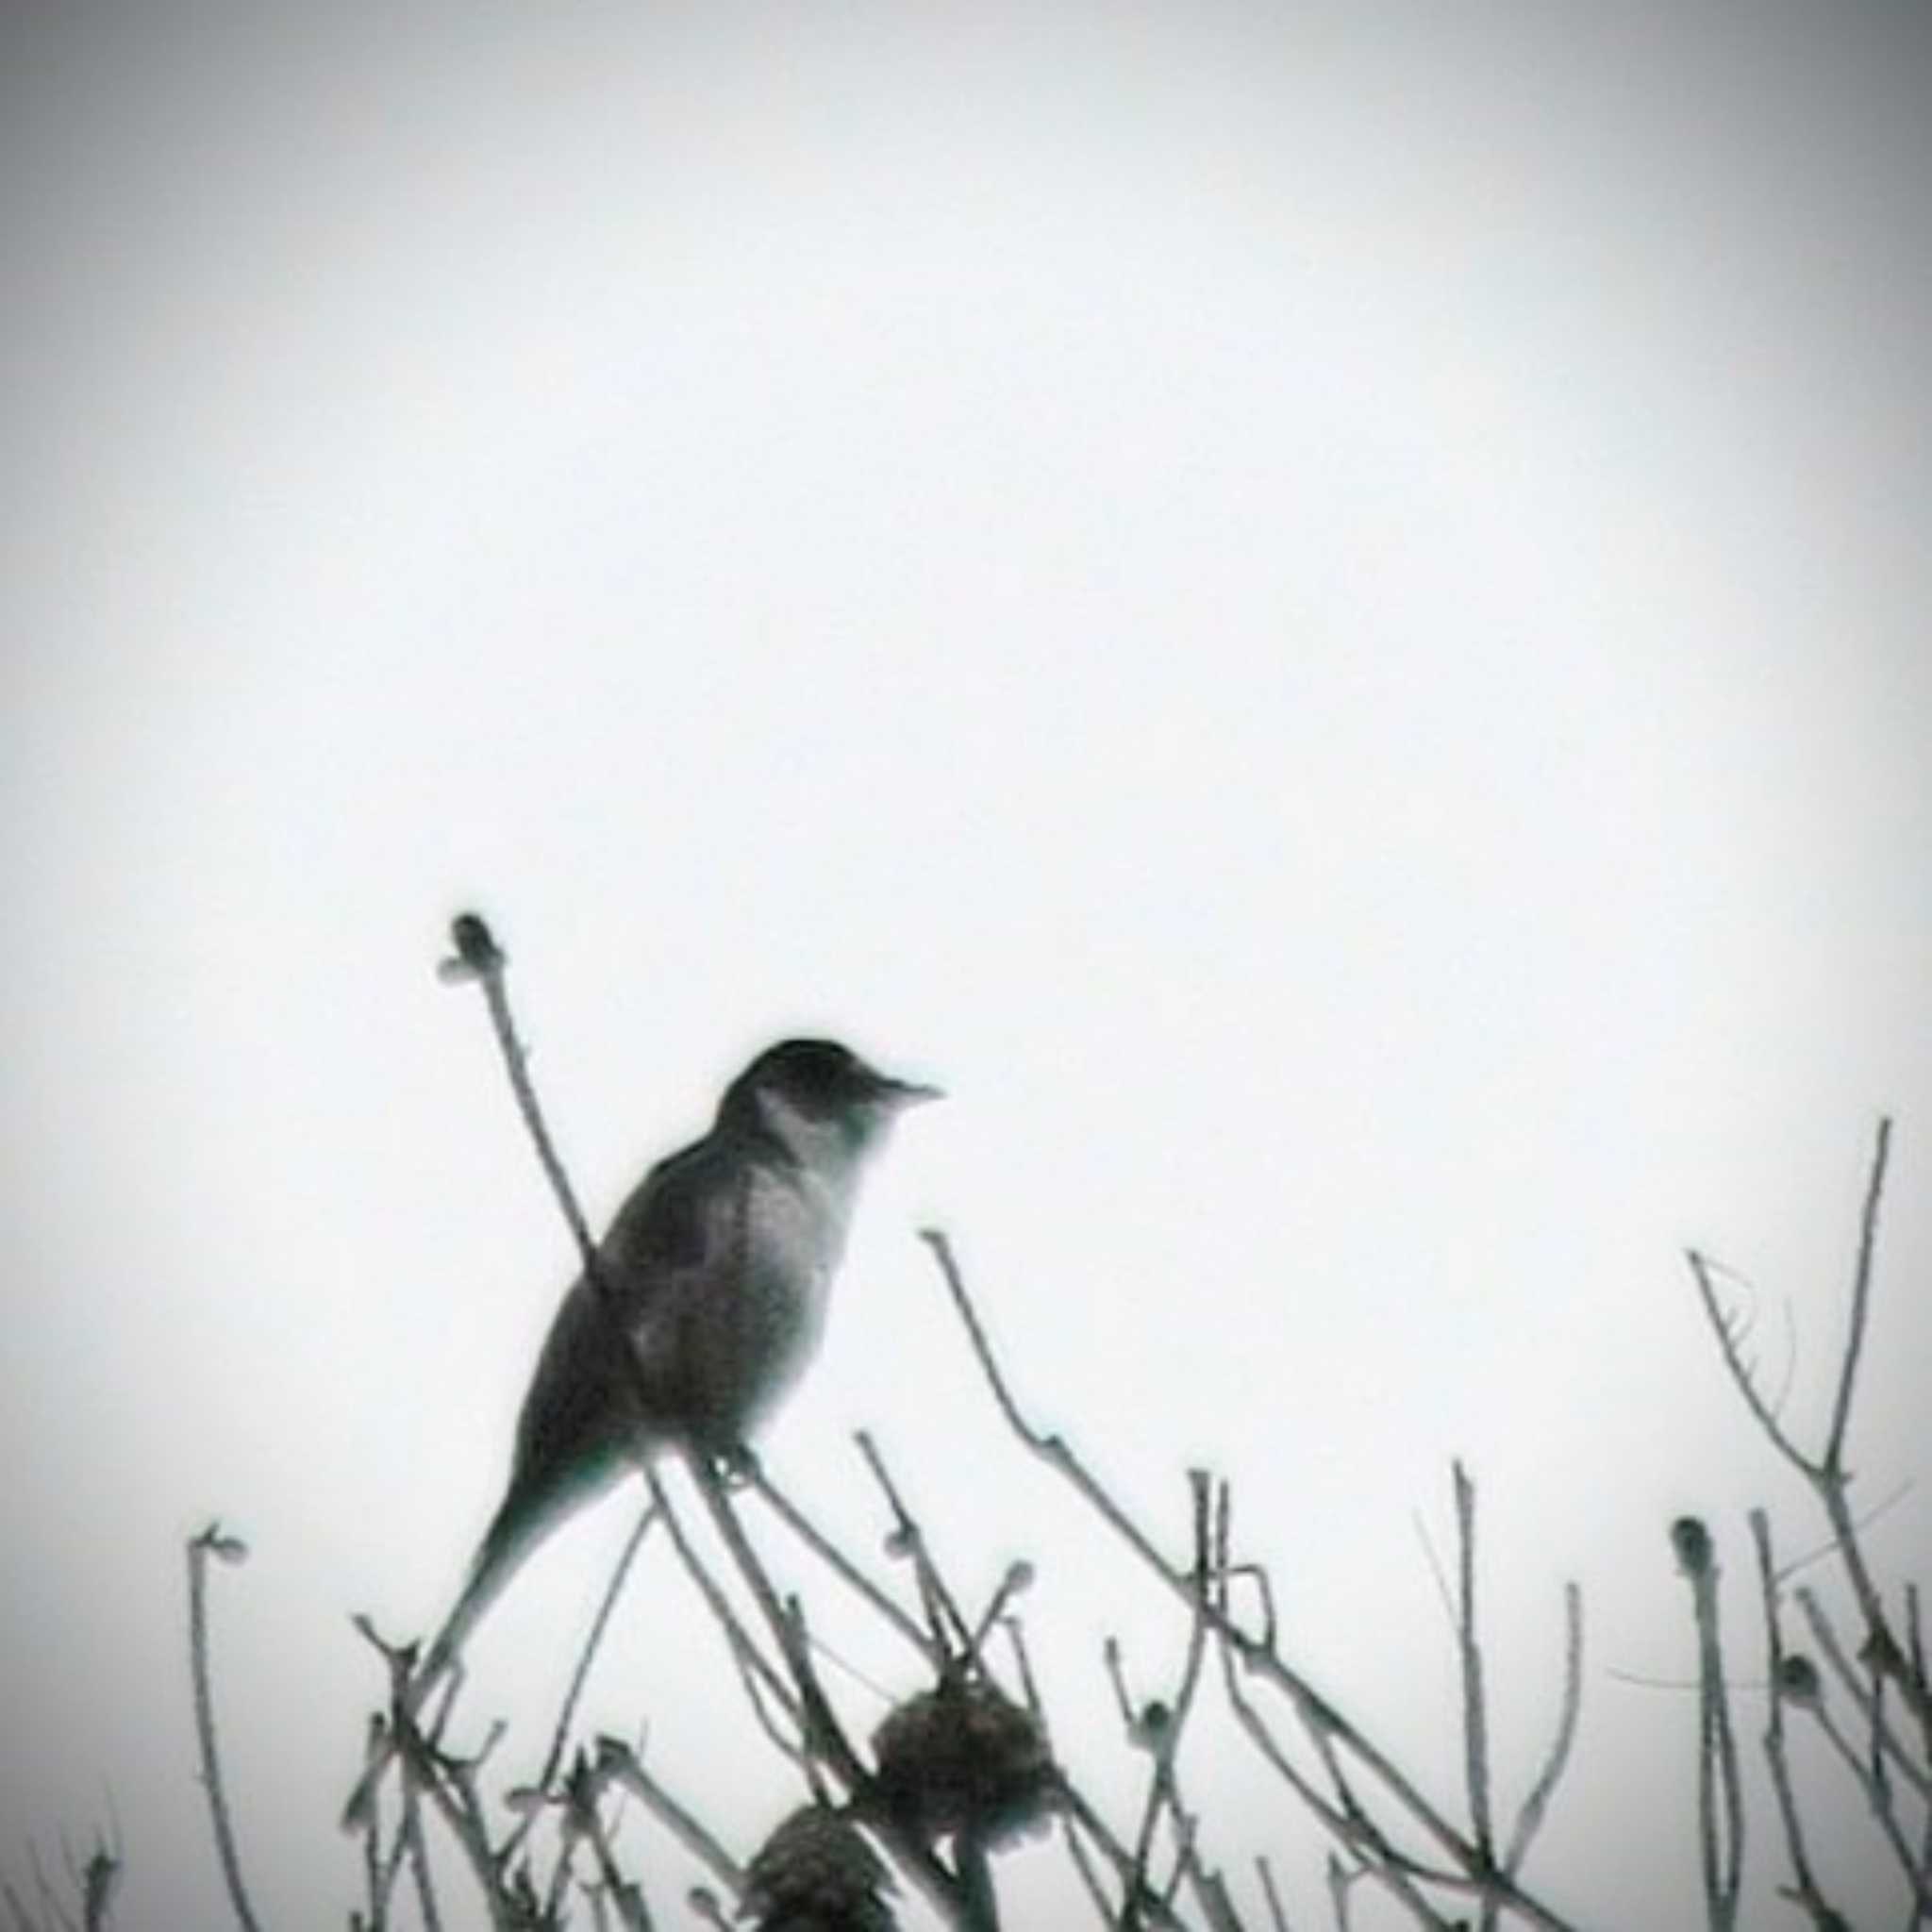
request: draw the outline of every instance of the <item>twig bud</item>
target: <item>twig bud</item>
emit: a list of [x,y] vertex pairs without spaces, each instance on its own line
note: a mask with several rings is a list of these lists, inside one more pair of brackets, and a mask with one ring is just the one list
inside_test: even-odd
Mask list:
[[1686,1574],[1695,1577],[1707,1574],[1712,1562],[1712,1544],[1708,1531],[1702,1520],[1692,1516],[1682,1516],[1673,1522],[1670,1532],[1672,1546],[1680,1566]]
[[456,957],[443,959],[439,966],[439,976],[448,984],[501,973],[508,960],[482,915],[467,910],[455,916],[451,924],[451,939]]
[[1817,1667],[1808,1657],[1793,1652],[1781,1659],[1777,1678],[1777,1690],[1781,1695],[1800,1705],[1813,1706],[1818,1703],[1821,1693],[1821,1679]]

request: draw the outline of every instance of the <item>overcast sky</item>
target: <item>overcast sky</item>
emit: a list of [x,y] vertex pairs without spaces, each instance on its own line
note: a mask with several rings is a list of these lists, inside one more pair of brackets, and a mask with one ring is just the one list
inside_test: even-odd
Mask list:
[[[878,1522],[849,1431],[873,1425],[970,1594],[1024,1554],[1061,1749],[1124,1821],[1143,1771],[1109,1726],[1098,1641],[1117,1628],[1147,1690],[1170,1684],[1185,1633],[999,1430],[913,1229],[949,1228],[1024,1396],[1179,1543],[1191,1461],[1234,1479],[1245,1549],[1274,1563],[1290,1655],[1449,1800],[1456,1790],[1454,1656],[1416,1519],[1448,1550],[1448,1458],[1479,1475],[1505,1790],[1521,1794],[1555,1707],[1563,1579],[1584,1584],[1592,1625],[1580,1759],[1537,1876],[1587,1924],[1692,1924],[1691,1704],[1616,1674],[1682,1680],[1693,1649],[1664,1525],[1706,1511],[1742,1580],[1742,1508],[1765,1501],[1794,1549],[1816,1526],[1721,1378],[1680,1257],[1695,1241],[1750,1276],[1755,1345],[1796,1424],[1823,1416],[1874,1121],[1901,1121],[1857,1462],[1869,1502],[1923,1474],[1932,1134],[1931,608],[1932,44],[1904,8],[1435,8],[1089,5],[234,8],[13,8],[0,42],[6,325],[4,1024],[10,1330],[3,1387],[0,1871],[119,1818],[131,1924],[211,1924],[218,1882],[192,1748],[180,1544],[217,1514],[254,1552],[215,1581],[218,1689],[243,1853],[264,1911],[282,1926],[341,1924],[358,1872],[332,1823],[381,1679],[348,1614],[405,1636],[437,1621],[497,1495],[517,1401],[571,1256],[503,1091],[477,999],[434,981],[448,915],[474,903],[496,922],[558,1135],[593,1216],[708,1117],[723,1080],[770,1038],[827,1030],[953,1097],[906,1123],[868,1197],[822,1362],[765,1439],[773,1474],[866,1548]],[[735,1714],[669,1563],[645,1569],[588,1721],[634,1734],[745,1854],[798,1790]],[[527,1769],[630,1508],[615,1500],[547,1545],[476,1640],[473,1695]],[[1304,1924],[1322,1909],[1318,1853],[1230,1737],[1195,1773],[1226,1866],[1272,1852]],[[1923,1574],[1931,1504],[1914,1489],[1872,1531],[1889,1574]],[[1016,1868],[1026,1899],[1066,1896],[1046,1853]]]

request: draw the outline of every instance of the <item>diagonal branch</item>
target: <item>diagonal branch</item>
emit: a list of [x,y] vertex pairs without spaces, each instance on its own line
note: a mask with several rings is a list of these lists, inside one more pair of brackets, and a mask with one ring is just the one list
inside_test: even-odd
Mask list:
[[[1202,1619],[1222,1641],[1224,1657],[1273,1684],[1322,1737],[1354,1756],[1459,1870],[1455,1883],[1479,1893],[1496,1895],[1500,1904],[1553,1932],[1570,1923],[1480,1855],[1370,1738],[1346,1719],[1271,1646],[1256,1642],[1235,1624],[1222,1606],[1208,1603],[1198,1609]],[[1062,1437],[1035,1428],[1023,1415],[1006,1382],[943,1231],[928,1228],[921,1231],[966,1329],[980,1368],[1009,1427],[1027,1449],[1058,1471],[1191,1612],[1200,1604],[1191,1573],[1171,1563],[1090,1472]],[[1355,1832],[1308,1788],[1297,1786],[1325,1824],[1347,1842],[1357,1842]]]
[[1684,1253],[1696,1283],[1701,1305],[1712,1329],[1724,1366],[1754,1419],[1776,1450],[1808,1480],[1816,1480],[1820,1467],[1792,1441],[1764,1400],[1740,1352],[1736,1332],[1725,1317],[1711,1276],[1711,1261],[1698,1250],[1692,1247]]
[[1843,1474],[1842,1453],[1868,1321],[1877,1225],[1889,1156],[1892,1124],[1890,1117],[1881,1117],[1876,1129],[1874,1148],[1861,1216],[1859,1244],[1855,1271],[1846,1342],[1822,1467],[1835,1476]]

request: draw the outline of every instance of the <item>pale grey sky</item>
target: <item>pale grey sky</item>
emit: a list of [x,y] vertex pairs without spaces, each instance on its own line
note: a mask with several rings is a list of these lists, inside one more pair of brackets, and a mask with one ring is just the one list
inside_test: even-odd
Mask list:
[[[874,1426],[972,1588],[1024,1554],[1063,1745],[1096,1791],[1125,1803],[1142,1771],[1108,1727],[1097,1641],[1118,1627],[1149,1679],[1178,1661],[1177,1629],[999,1433],[911,1229],[950,1227],[1025,1395],[1178,1538],[1190,1460],[1235,1479],[1249,1549],[1276,1562],[1297,1661],[1451,1791],[1454,1659],[1413,1516],[1446,1544],[1448,1457],[1480,1475],[1504,1760],[1520,1790],[1553,1705],[1564,1578],[1589,1592],[1592,1665],[1577,1768],[1541,1876],[1592,1924],[1690,1924],[1690,1706],[1607,1674],[1683,1675],[1692,1653],[1664,1524],[1703,1509],[1740,1557],[1744,1505],[1814,1529],[1719,1377],[1678,1253],[1702,1242],[1757,1281],[1760,1349],[1817,1412],[1875,1115],[1901,1117],[1859,1465],[1878,1493],[1921,1474],[1932,1138],[1932,869],[1928,42],[1899,9],[1387,9],[1170,6],[245,9],[165,4],[8,17],[0,144],[8,274],[5,786],[11,1334],[0,1433],[9,1588],[0,1661],[0,1868],[117,1807],[134,1924],[207,1924],[217,1896],[189,1727],[179,1543],[216,1513],[255,1549],[216,1591],[221,1701],[249,1870],[277,1924],[341,1924],[357,1874],[332,1823],[378,1677],[345,1617],[424,1630],[441,1613],[499,1487],[515,1406],[570,1256],[503,1093],[477,1007],[432,979],[448,913],[475,902],[497,922],[557,1128],[593,1214],[708,1113],[721,1081],[769,1037],[824,1028],[954,1095],[907,1125],[870,1194],[822,1362],[766,1441],[773,1473],[858,1538],[874,1531],[849,1430]],[[794,1792],[680,1664],[690,1612],[660,1567],[595,1690],[595,1724],[636,1725],[748,1845]],[[615,1501],[544,1551],[477,1639],[475,1696],[534,1749],[627,1509]],[[1231,1749],[1198,1774],[1230,1865],[1270,1850],[1312,1915],[1317,1858]],[[1927,1505],[1915,1490],[1874,1535],[1895,1574],[1924,1557]]]

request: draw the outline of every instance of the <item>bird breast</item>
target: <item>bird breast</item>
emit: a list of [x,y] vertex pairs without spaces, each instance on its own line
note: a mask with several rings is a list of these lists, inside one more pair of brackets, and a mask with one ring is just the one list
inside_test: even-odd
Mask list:
[[751,1192],[743,1294],[756,1338],[769,1343],[768,1371],[781,1388],[816,1346],[830,1282],[843,1253],[848,1202],[821,1175],[808,1169],[792,1174],[761,1169]]

